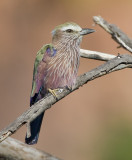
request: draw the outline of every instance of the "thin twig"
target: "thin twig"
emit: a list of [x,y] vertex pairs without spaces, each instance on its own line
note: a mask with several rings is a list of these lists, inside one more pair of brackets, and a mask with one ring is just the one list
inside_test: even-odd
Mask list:
[[107,61],[112,59],[116,57],[115,55],[110,55],[112,54],[105,53],[94,51],[82,49],[80,49],[81,55],[81,57],[86,58],[98,60]]
[[130,52],[132,52],[132,39],[131,39],[123,32],[115,25],[114,24],[110,24],[100,16],[94,16],[93,18],[94,22],[100,26],[104,29],[110,34],[112,35],[112,38],[124,48]]
[[[54,99],[53,95],[49,94],[35,104],[25,112],[12,123],[7,127],[0,132],[0,142],[2,142],[0,145],[0,157],[4,160],[21,160],[19,159],[27,160],[25,159],[32,160],[38,159],[47,160],[60,160],[56,158],[55,157],[41,151],[35,149],[23,143],[11,138],[6,138],[11,135],[15,132],[23,125],[26,123],[30,122],[33,120],[44,111],[48,109],[55,103],[69,94],[77,89],[81,86],[90,81],[107,74],[112,72],[126,68],[128,68],[132,67],[132,56],[128,55],[119,55],[117,56],[99,52],[81,49],[81,57],[105,61],[109,61],[104,64],[82,75],[77,78],[77,81],[72,91],[65,89],[60,93],[58,93],[58,99]],[[107,31],[107,32],[111,34],[113,39],[123,47],[129,51],[132,52],[132,40],[116,26],[108,23],[104,19],[99,16],[95,16],[94,21]]]
[[[72,90],[64,89],[63,90],[61,93],[57,93],[57,98],[59,99],[55,99],[53,95],[49,94],[45,97],[36,103],[25,112],[12,123],[10,125],[0,132],[0,141],[2,141],[10,135],[17,131],[21,126],[28,122],[30,122],[33,120],[44,111],[50,108],[51,106],[52,105],[66,96],[77,89],[81,86],[85,84],[89,81],[93,80],[97,78],[112,72],[115,71],[130,67],[132,67],[132,56],[130,55],[120,55],[115,58],[92,70],[78,77],[75,85]],[[9,133],[11,134],[8,134]]]

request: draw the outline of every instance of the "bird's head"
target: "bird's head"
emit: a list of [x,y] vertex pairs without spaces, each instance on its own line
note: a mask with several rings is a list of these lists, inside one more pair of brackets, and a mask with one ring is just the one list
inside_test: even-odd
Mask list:
[[77,41],[79,45],[81,41],[83,36],[94,32],[95,30],[87,28],[84,28],[84,29],[80,27],[80,26],[75,23],[71,22],[67,22],[67,23],[62,24],[56,27],[55,28],[52,32],[53,39],[52,37],[53,43],[56,43],[62,41],[63,43],[63,41],[65,42],[68,41],[66,42],[70,41],[77,40]]

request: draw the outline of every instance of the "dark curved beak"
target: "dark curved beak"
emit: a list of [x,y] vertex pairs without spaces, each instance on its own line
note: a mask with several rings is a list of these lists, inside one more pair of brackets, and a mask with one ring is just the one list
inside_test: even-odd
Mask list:
[[95,30],[94,29],[84,28],[80,31],[80,35],[85,35],[95,32]]

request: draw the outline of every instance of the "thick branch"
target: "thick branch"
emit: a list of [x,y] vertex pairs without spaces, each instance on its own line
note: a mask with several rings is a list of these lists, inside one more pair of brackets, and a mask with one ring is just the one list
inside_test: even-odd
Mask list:
[[[35,149],[19,141],[12,138],[5,139],[9,136],[15,132],[23,125],[26,123],[30,122],[33,120],[44,111],[48,109],[55,103],[60,100],[86,83],[97,78],[112,72],[126,68],[128,68],[132,67],[132,56],[128,55],[119,55],[117,56],[99,52],[81,49],[80,51],[82,56],[80,57],[106,61],[109,61],[104,64],[82,75],[77,78],[77,81],[73,89],[71,90],[64,89],[61,93],[58,93],[58,99],[54,99],[53,95],[49,94],[41,100],[35,104],[25,112],[6,128],[0,132],[0,142],[2,142],[0,145],[0,159],[7,160],[22,160],[20,159],[27,160],[25,159],[32,160],[38,159],[47,160],[60,160],[48,154],[41,151]],[[94,21],[107,31],[107,32],[111,34],[113,39],[123,47],[129,51],[132,52],[132,40],[116,26],[108,23],[103,18],[95,16]]]
[[65,89],[64,88],[62,92],[57,94],[58,99],[55,99],[53,95],[49,94],[45,97],[39,101],[31,107],[19,117],[12,123],[6,128],[0,132],[0,141],[2,141],[15,132],[23,125],[28,122],[30,122],[33,120],[44,111],[50,108],[51,106],[52,105],[66,96],[77,89],[81,86],[94,79],[115,71],[123,69],[128,67],[132,67],[132,56],[130,55],[122,55],[113,59],[98,67],[82,75],[77,78],[77,81],[73,89],[71,90]]
[[110,24],[100,16],[94,16],[93,19],[95,23],[99,25],[104,29],[110,34],[112,35],[112,38],[124,48],[129,51],[132,52],[132,39],[131,39],[123,32],[115,25],[114,24]]
[[19,141],[9,137],[10,138],[8,138],[0,144],[0,159],[5,160],[61,160],[57,158],[52,156],[51,155],[44,152],[31,147],[31,146],[25,144]]

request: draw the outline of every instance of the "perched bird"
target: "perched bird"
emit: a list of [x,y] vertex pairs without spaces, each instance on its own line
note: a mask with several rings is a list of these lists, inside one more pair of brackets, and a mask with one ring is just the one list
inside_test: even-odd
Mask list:
[[[38,52],[35,61],[33,75],[32,89],[31,91],[30,106],[31,106],[42,98],[44,97],[47,92],[51,92],[54,96],[55,94],[55,89],[63,88],[65,87],[72,88],[76,81],[79,64],[80,56],[80,45],[83,36],[93,32],[95,31],[93,29],[89,29],[87,28],[83,29],[78,25],[72,22],[68,22],[63,24],[56,27],[52,32],[52,43],[50,44],[44,45]],[[40,115],[34,120],[30,123],[30,127],[31,135],[26,135],[25,142],[28,144],[33,144],[37,143],[39,135],[41,125],[44,114],[43,112],[41,115]]]

